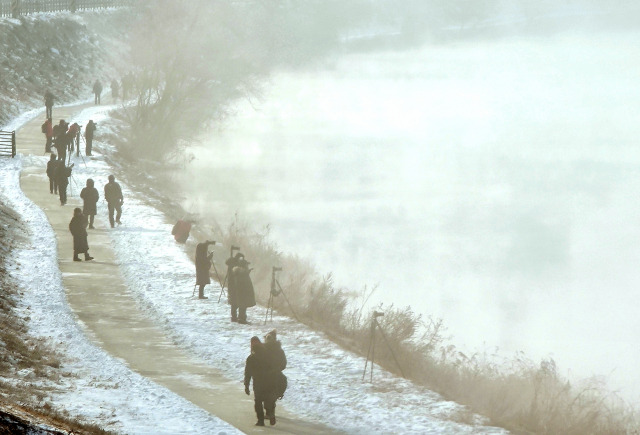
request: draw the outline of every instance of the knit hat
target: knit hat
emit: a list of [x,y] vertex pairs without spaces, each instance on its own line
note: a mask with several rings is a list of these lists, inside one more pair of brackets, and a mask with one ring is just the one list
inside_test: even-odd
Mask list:
[[277,334],[275,329],[265,335],[265,342],[269,343],[270,342],[275,342],[277,338]]

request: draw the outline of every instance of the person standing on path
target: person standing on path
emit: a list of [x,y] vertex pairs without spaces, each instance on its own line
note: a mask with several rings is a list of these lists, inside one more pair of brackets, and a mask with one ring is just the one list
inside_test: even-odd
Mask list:
[[[275,385],[275,397],[281,399],[284,395],[287,385],[287,377],[281,372],[286,368],[287,362],[286,356],[279,340],[277,340],[277,331],[274,329],[264,336],[264,345],[267,355],[274,370],[276,380]],[[274,404],[274,410],[275,408],[275,402]]]
[[96,124],[92,121],[94,120],[89,120],[85,128],[85,136],[86,144],[85,155],[87,156],[91,156],[92,154],[92,144],[94,133],[96,129]]
[[74,208],[74,214],[69,225],[69,229],[73,237],[73,244],[74,250],[73,261],[81,261],[77,254],[83,253],[85,261],[89,261],[93,259],[89,254],[89,248],[86,229],[87,223],[86,217],[82,214],[82,210],[79,208]]
[[57,162],[55,154],[51,154],[50,159],[47,163],[47,167],[46,171],[47,177],[49,178],[50,194],[58,194],[58,187],[56,177],[56,171],[58,162]]
[[123,197],[122,191],[120,185],[115,180],[114,175],[109,175],[107,184],[105,185],[104,190],[105,199],[108,205],[109,221],[112,229],[114,226],[114,211],[116,212],[115,223],[121,224],[120,218],[122,213]]
[[248,324],[246,312],[247,308],[256,305],[255,294],[254,289],[250,275],[251,270],[248,266],[250,263],[241,257],[233,269],[231,278],[234,283],[234,302],[238,309],[238,313],[237,322],[241,324]]
[[96,80],[94,83],[93,87],[94,99],[94,104],[98,105],[102,103],[100,103],[100,98],[102,90],[102,85],[100,81]]
[[46,140],[45,145],[45,153],[50,153],[51,151],[52,142],[53,136],[53,132],[52,119],[48,117],[41,127],[41,130],[45,135]]
[[58,160],[57,163],[55,173],[56,182],[57,182],[61,205],[65,205],[67,202],[67,188],[73,165],[72,163],[68,168],[63,160]]
[[46,111],[46,118],[51,119],[52,117],[52,109],[54,102],[55,98],[53,94],[48,89],[45,94],[44,99]]
[[269,416],[270,424],[276,425],[275,408],[275,398],[274,370],[270,362],[265,349],[259,338],[255,336],[251,338],[251,353],[246,361],[244,377],[245,393],[250,396],[250,388],[251,379],[253,379],[254,401],[254,407],[257,417],[257,421],[256,426],[264,426],[265,410]]
[[93,226],[95,216],[97,213],[97,203],[99,199],[99,195],[98,191],[94,186],[94,180],[88,178],[86,182],[86,187],[81,190],[80,196],[83,200],[83,213],[85,217],[89,219],[89,229],[94,229],[94,224]]
[[236,288],[235,281],[233,278],[233,268],[237,266],[240,259],[245,257],[239,252],[234,255],[228,258],[225,263],[227,266],[227,276],[228,302],[231,307],[231,322],[237,322],[238,310],[238,306],[236,302],[237,297],[236,294]]
[[209,272],[212,265],[212,260],[213,252],[209,254],[207,253],[209,244],[215,244],[215,241],[207,241],[197,244],[195,256],[196,276],[196,284],[199,288],[199,299],[208,299],[204,295],[204,287],[211,282]]

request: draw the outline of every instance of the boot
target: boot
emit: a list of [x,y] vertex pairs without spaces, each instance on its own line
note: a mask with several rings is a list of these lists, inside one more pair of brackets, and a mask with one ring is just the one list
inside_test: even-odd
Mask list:
[[269,419],[271,427],[272,426],[276,424],[276,419],[275,415],[270,415]]
[[92,258],[88,253],[85,253],[85,261],[88,261],[93,260],[93,256]]
[[74,261],[83,261],[76,255],[78,254],[74,255],[73,260]]
[[256,426],[265,426],[264,421],[265,420],[261,419],[260,420],[259,419],[255,425]]

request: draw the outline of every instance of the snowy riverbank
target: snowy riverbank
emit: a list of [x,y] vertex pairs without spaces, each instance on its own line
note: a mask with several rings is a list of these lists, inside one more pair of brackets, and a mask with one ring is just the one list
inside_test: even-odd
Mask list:
[[[238,382],[239,390],[250,337],[277,328],[289,361],[286,373],[291,384],[283,400],[287,407],[310,420],[321,422],[351,433],[391,432],[396,433],[500,433],[501,429],[463,424],[451,421],[462,418],[480,423],[480,417],[470,417],[463,407],[447,401],[430,391],[376,368],[374,385],[362,382],[363,358],[344,351],[323,336],[285,318],[275,317],[273,324],[263,325],[264,308],[256,307],[248,313],[254,325],[242,326],[229,322],[228,306],[214,298],[204,301],[192,299],[194,269],[190,254],[170,236],[171,225],[160,212],[146,205],[143,199],[123,185],[125,203],[122,226],[112,230],[112,243],[120,262],[121,271],[141,308],[170,334],[175,341]],[[18,259],[22,266],[15,273],[25,287],[38,290],[26,293],[23,310],[29,309],[33,333],[64,344],[70,350],[64,353],[78,356],[64,363],[65,370],[76,373],[79,377],[64,379],[68,384],[52,396],[52,400],[72,412],[105,422],[105,426],[132,433],[147,433],[149,423],[155,428],[182,428],[189,433],[206,433],[234,430],[173,394],[132,372],[89,342],[66,303],[56,259],[55,239],[43,213],[17,190],[20,166],[33,164],[45,167],[47,157],[19,157],[14,160],[3,161],[0,180],[7,202],[28,221],[33,233],[33,244],[22,249]],[[101,187],[112,170],[98,152],[94,158],[75,161],[74,178],[80,187],[89,176]],[[89,119],[99,122],[109,108],[103,106],[86,110],[68,121],[83,124]],[[101,200],[98,213],[105,217],[107,208]],[[96,144],[94,148],[112,151],[107,144]],[[210,293],[217,296],[218,290],[211,288]],[[79,193],[72,181],[74,196]]]

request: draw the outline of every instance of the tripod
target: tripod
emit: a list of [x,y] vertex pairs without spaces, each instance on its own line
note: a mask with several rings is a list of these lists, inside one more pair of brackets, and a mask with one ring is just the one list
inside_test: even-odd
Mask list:
[[[227,280],[229,277],[229,272],[228,270],[225,276],[224,281],[221,281],[219,276],[218,275],[218,280],[221,284],[221,290],[219,296],[218,303],[220,303],[221,298],[224,293],[224,289],[226,284],[227,284]],[[240,250],[240,247],[239,247],[232,245],[230,249],[230,258],[233,258],[234,254],[234,251]],[[217,269],[216,271],[216,276],[217,274]]]
[[377,320],[377,318],[385,314],[374,310],[372,317],[370,332],[370,338],[368,350],[362,379],[363,383],[366,375],[367,368],[369,361],[371,361],[370,378],[370,382],[373,382],[373,374],[375,350],[375,334],[376,328],[380,331],[381,337],[382,335],[384,341],[392,355],[403,377],[405,376],[393,350],[389,344],[383,330],[382,329]]
[[270,289],[270,294],[267,306],[267,310],[265,314],[265,319],[264,324],[266,325],[268,316],[270,316],[270,320],[273,321],[273,304],[274,296],[283,295],[296,320],[300,321],[299,319],[276,277],[276,272],[282,271],[282,267],[272,267],[272,275]]

